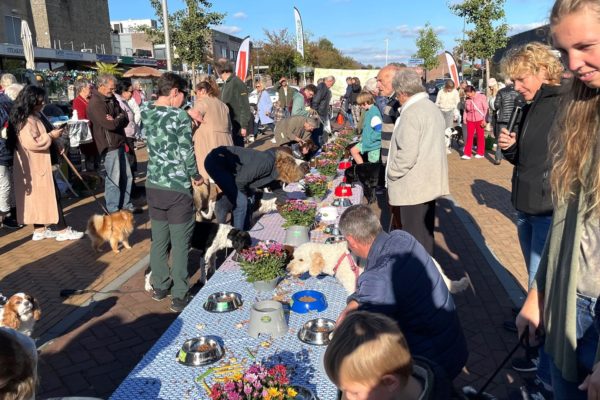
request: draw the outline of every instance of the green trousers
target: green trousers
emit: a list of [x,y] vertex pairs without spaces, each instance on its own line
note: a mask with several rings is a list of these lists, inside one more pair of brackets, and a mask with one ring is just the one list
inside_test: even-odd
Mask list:
[[[194,228],[194,221],[192,217],[189,222],[180,224],[170,224],[166,221],[151,219],[151,227],[152,239],[150,255],[150,265],[152,273],[152,285],[155,289],[168,290],[172,279],[171,297],[182,299],[187,295],[189,289],[188,256],[190,239]],[[169,272],[168,262],[169,254],[171,255],[172,261],[172,266]]]

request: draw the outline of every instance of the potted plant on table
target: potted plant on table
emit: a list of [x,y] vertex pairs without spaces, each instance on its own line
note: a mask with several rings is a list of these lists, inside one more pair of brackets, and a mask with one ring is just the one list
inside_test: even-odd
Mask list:
[[226,377],[223,382],[214,383],[210,388],[210,400],[229,400],[233,399],[256,400],[268,399],[275,400],[288,400],[297,398],[298,392],[290,383],[286,368],[283,364],[278,364],[270,368],[260,364],[253,364],[243,373],[238,373],[230,377]]
[[288,200],[285,204],[281,206],[279,212],[285,221],[282,227],[287,228],[285,244],[293,246],[298,246],[309,241],[309,233],[310,227],[315,222],[317,207],[316,203],[302,200]]
[[323,158],[317,160],[317,164],[316,167],[319,173],[332,179],[336,175],[338,166],[338,161],[334,160]]
[[305,176],[304,181],[304,191],[307,197],[312,197],[321,201],[325,196],[327,192],[328,184],[326,176],[309,174]]
[[279,278],[285,275],[285,267],[288,256],[281,243],[270,241],[264,242],[260,241],[257,245],[241,251],[239,261],[240,267],[248,282],[253,283],[254,287],[259,291],[266,291],[274,289],[278,282]]

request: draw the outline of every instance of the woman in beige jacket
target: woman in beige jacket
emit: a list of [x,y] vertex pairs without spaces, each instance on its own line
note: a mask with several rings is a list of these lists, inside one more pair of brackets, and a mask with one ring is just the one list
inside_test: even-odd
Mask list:
[[229,115],[229,110],[226,104],[219,99],[219,93],[216,84],[212,81],[202,81],[196,87],[196,101],[194,107],[202,117],[202,121],[194,133],[193,138],[195,155],[199,173],[206,182],[210,178],[204,167],[204,162],[207,155],[210,151],[220,146],[233,146],[233,141],[231,131],[231,125]]
[[[57,129],[47,132],[39,116],[44,105],[45,91],[41,88],[34,86],[27,86],[19,93],[11,110],[9,121],[9,145],[15,149],[13,165],[13,173],[17,218],[20,224],[34,224],[33,241],[49,238],[54,238],[58,241],[72,240],[81,238],[84,233],[75,231],[66,225],[61,211],[59,219],[59,210],[51,163],[50,150],[53,141],[59,139],[64,129]],[[47,226],[51,224],[55,224],[60,221],[61,231],[52,231]]]

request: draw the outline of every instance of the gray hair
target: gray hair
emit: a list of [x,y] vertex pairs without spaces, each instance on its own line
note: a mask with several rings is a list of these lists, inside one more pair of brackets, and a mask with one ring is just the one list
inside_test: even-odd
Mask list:
[[84,79],[80,79],[80,80],[75,81],[74,85],[75,93],[78,95],[84,88],[89,87],[90,83],[88,80]]
[[13,101],[15,101],[18,95],[24,87],[23,85],[16,83],[14,83],[5,88],[5,95],[11,99]]
[[309,117],[305,119],[305,123],[306,123],[311,127],[314,129],[317,128],[318,124],[317,120],[315,118]]
[[376,95],[378,94],[377,83],[377,79],[375,78],[371,78],[367,80],[364,86],[364,90]]
[[329,75],[331,76],[326,76],[328,77],[324,78],[324,81],[333,81],[335,83],[336,80],[334,76],[333,75]]
[[114,75],[108,74],[102,74],[97,77],[98,86],[105,86],[110,82],[112,82],[116,84],[117,80]]
[[4,88],[17,83],[17,81],[14,75],[9,73],[5,73],[0,76],[0,85]]
[[345,236],[350,236],[359,242],[365,244],[370,244],[382,230],[382,228],[379,219],[369,206],[365,205],[354,205],[347,208],[343,213],[340,218],[338,226],[341,233]]
[[425,91],[425,88],[423,87],[420,75],[415,71],[411,69],[401,69],[395,73],[392,81],[392,85],[394,90],[397,94],[401,93],[410,96]]

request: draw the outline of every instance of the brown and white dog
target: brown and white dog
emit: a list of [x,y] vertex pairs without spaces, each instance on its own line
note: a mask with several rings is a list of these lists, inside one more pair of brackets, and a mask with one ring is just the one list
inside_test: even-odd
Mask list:
[[205,180],[203,184],[199,186],[193,185],[193,200],[196,212],[195,213],[195,220],[198,222],[205,220],[211,221],[214,215],[215,206],[218,196],[221,191],[215,183],[210,181]]
[[[334,244],[315,243],[311,242],[300,245],[294,251],[293,258],[288,265],[287,270],[293,275],[300,275],[307,272],[314,277],[323,274],[334,276],[344,287],[348,293],[354,293],[357,283],[359,275],[363,272],[363,268],[358,267],[351,256],[347,247],[347,242],[342,241]],[[439,271],[450,292],[454,294],[459,293],[467,289],[470,285],[470,281],[468,277],[464,277],[457,281],[450,280],[444,273],[435,259],[433,259],[434,263]]]
[[41,318],[41,309],[36,299],[30,295],[23,293],[16,293],[10,297],[4,306],[0,310],[0,326],[10,328],[18,331],[30,337],[34,328],[35,322]]
[[127,241],[134,229],[134,223],[133,214],[129,211],[121,210],[107,215],[94,215],[89,219],[86,232],[91,239],[94,250],[99,251],[101,246],[104,242],[108,241],[114,253],[119,253],[119,243],[123,243],[123,246],[127,249],[132,248]]

